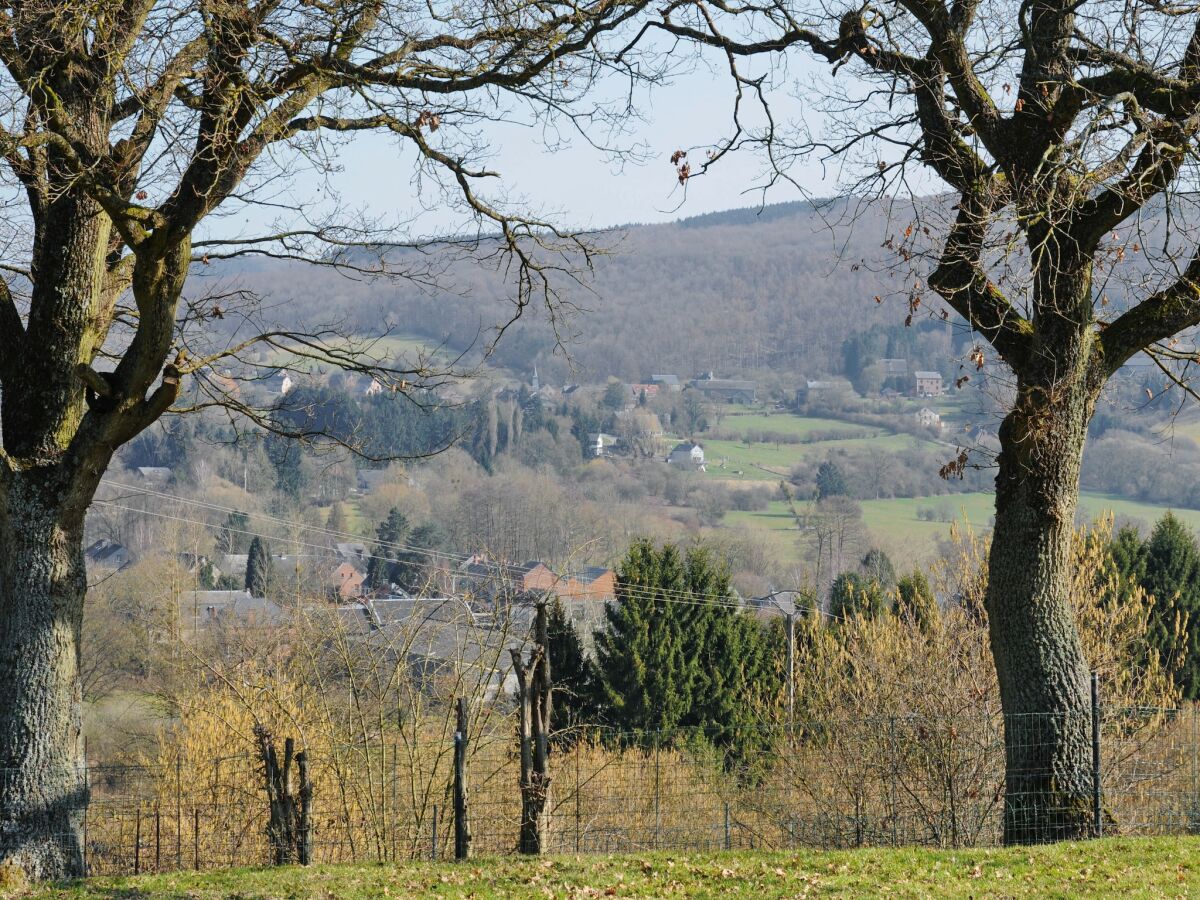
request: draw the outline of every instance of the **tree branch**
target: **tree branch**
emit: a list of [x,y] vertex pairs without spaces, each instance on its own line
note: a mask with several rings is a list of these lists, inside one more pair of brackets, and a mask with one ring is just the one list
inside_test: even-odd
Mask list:
[[929,285],[978,332],[987,339],[1005,361],[1018,372],[1028,359],[1033,331],[1032,324],[1019,314],[995,284],[983,272],[981,260],[988,223],[996,202],[989,196],[981,194],[965,194],[960,201],[958,214],[947,238],[939,264],[928,279]]
[[1098,343],[1101,367],[1110,376],[1135,354],[1186,329],[1200,324],[1200,249],[1192,257],[1187,267],[1176,281],[1134,306],[1101,331]]

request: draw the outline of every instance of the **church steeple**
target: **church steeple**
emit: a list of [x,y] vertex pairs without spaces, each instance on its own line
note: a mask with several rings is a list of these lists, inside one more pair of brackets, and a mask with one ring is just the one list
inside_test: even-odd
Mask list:
[[540,390],[540,383],[536,365],[535,363],[533,370],[532,385],[532,391],[535,393]]

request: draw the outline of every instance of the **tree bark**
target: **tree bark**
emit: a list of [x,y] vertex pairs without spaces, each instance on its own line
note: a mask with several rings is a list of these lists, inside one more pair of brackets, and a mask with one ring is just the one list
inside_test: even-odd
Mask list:
[[1085,836],[1090,833],[1090,738],[1089,671],[1075,623],[1071,600],[1072,548],[1081,456],[1087,429],[1103,379],[1096,373],[1088,327],[1063,321],[1076,335],[1061,333],[1054,357],[1060,366],[1054,371],[1039,371],[1035,364],[1019,374],[1017,400],[1000,428],[1001,449],[996,486],[996,517],[991,546],[986,600],[990,634],[1005,721],[1006,777],[1003,841],[1010,844],[1039,843]]
[[33,879],[84,875],[82,827],[88,796],[82,740],[82,695],[79,674],[79,652],[86,579],[82,542],[82,515],[55,506],[67,490],[61,470],[55,467],[14,474],[0,484],[0,862],[16,865]]

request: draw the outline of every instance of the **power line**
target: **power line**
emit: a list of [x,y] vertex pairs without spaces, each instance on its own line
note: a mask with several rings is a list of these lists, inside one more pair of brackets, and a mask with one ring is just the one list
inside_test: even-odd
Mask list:
[[[626,584],[619,586],[619,593],[623,596],[683,605],[704,606],[739,609],[745,608],[744,604],[735,600],[727,601],[699,598],[682,591],[667,589],[655,589]],[[107,500],[97,499],[95,503],[107,507],[212,529],[222,529],[235,533],[271,540],[279,540],[278,536],[270,535],[246,529],[239,529],[166,513],[132,507]],[[469,575],[472,581],[493,582],[506,587],[505,576],[502,571],[491,575]],[[327,546],[292,540],[293,545],[327,551]],[[576,597],[573,602],[608,602],[605,598]],[[395,560],[363,553],[361,559],[379,559],[390,562]],[[835,619],[841,618],[813,607],[822,615]],[[433,565],[431,562],[417,565]]]
[[[231,514],[240,514],[269,521],[287,528],[301,530],[328,536],[350,538],[356,543],[364,541],[360,535],[302,523],[263,513],[254,513],[205,501],[188,498],[135,485],[128,485],[103,479],[102,484],[156,498]],[[398,542],[376,540],[374,544],[378,548],[399,550],[431,558],[429,563],[413,563],[433,567],[436,561],[454,563],[474,555],[462,552],[438,551]],[[632,584],[623,587],[625,595],[645,599],[666,599],[677,598],[679,602],[698,603],[696,596],[688,591],[665,588],[660,589],[636,588]],[[276,536],[199,521],[121,506],[105,499],[96,502],[133,512],[139,512],[216,529],[274,540],[281,539]],[[497,565],[502,570],[494,576],[472,575],[475,580],[500,582],[505,578],[505,566]],[[736,601],[702,600],[707,605],[742,608],[742,604]],[[308,544],[288,537],[294,545],[327,550],[323,545]],[[363,552],[361,559],[379,558],[388,561],[395,561]],[[818,612],[830,618],[839,618],[817,608]],[[557,576],[561,582],[565,576]],[[518,567],[507,567],[515,571]]]

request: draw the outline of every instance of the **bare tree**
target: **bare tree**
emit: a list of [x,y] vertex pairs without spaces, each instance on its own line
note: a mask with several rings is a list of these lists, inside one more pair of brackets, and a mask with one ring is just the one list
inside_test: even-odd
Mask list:
[[[681,181],[701,174],[728,150],[755,143],[770,152],[772,181],[785,177],[791,160],[817,157],[857,172],[859,195],[912,196],[931,181],[950,193],[933,201],[904,203],[905,218],[886,242],[910,271],[901,291],[913,316],[928,312],[948,319],[937,298],[964,319],[1011,372],[1015,397],[1000,426],[995,519],[986,602],[993,650],[1008,728],[1005,839],[1012,843],[1083,836],[1088,823],[1088,668],[1067,597],[1081,452],[1097,399],[1107,380],[1134,354],[1148,351],[1178,375],[1169,358],[1184,356],[1171,338],[1200,322],[1200,254],[1186,227],[1197,219],[1184,205],[1195,184],[1195,141],[1200,122],[1200,18],[1193,7],[1121,0],[1025,0],[1021,3],[972,0],[900,0],[882,4],[751,3],[696,3],[646,27],[719,50],[737,84],[736,128],[701,165],[677,157]],[[825,96],[827,135],[789,137],[766,99],[772,77],[746,58],[778,58],[793,50],[833,65],[816,97]],[[981,344],[970,354],[976,369],[990,358]],[[766,118],[760,128],[746,110],[755,103]]]
[[[633,57],[606,50],[645,0],[530,3],[520,0],[414,3],[391,0],[24,0],[0,5],[0,89],[7,101],[0,122],[5,185],[0,317],[0,860],[41,877],[82,874],[81,821],[87,795],[81,770],[81,708],[78,647],[86,584],[81,542],[84,515],[114,451],[172,408],[220,404],[278,429],[213,368],[226,362],[249,365],[256,344],[313,363],[351,369],[401,391],[431,376],[427,367],[390,364],[334,328],[298,332],[262,327],[237,289],[183,294],[189,271],[217,260],[249,255],[308,259],[350,271],[433,279],[445,264],[410,242],[400,260],[366,254],[396,240],[395,232],[356,222],[336,204],[287,200],[288,175],[329,168],[336,142],[363,130],[390,133],[416,162],[415,177],[478,223],[478,237],[440,242],[451,258],[467,253],[505,267],[513,283],[514,316],[533,301],[559,312],[557,286],[591,257],[588,244],[540,219],[503,206],[479,186],[496,175],[479,163],[487,148],[479,123],[512,115],[579,128],[620,128],[626,100],[611,107],[587,100],[589,84],[615,68],[631,79],[650,76]],[[242,212],[253,203],[279,214],[279,225],[262,234],[246,233]],[[218,328],[236,315],[237,330]]]

